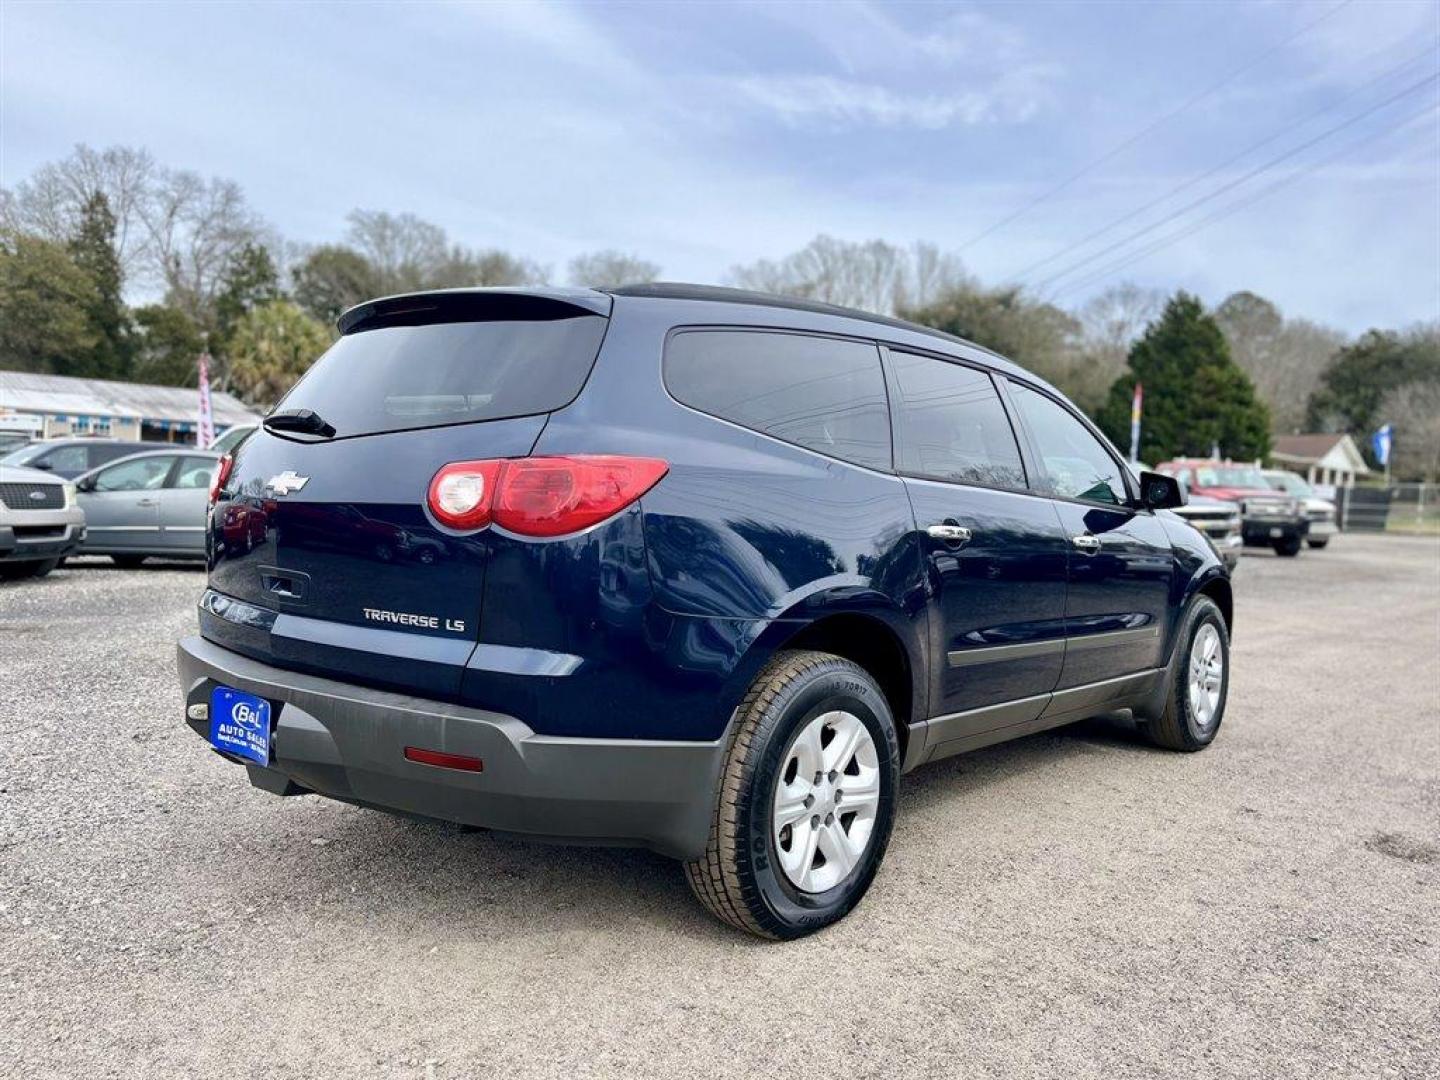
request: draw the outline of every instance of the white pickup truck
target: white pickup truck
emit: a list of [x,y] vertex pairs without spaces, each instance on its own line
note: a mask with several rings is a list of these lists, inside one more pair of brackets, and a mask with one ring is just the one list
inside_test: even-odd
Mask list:
[[85,536],[85,517],[77,502],[75,484],[44,471],[0,464],[0,580],[44,576],[54,569],[59,561],[76,550]]

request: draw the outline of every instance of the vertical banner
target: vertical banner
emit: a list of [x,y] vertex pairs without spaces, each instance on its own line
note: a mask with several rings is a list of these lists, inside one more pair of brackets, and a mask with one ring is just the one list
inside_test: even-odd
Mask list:
[[1143,397],[1143,384],[1136,382],[1132,403],[1130,434],[1130,459],[1132,463],[1138,463]]
[[1393,443],[1393,425],[1387,422],[1372,434],[1372,449],[1376,459],[1384,468],[1386,483],[1389,479],[1391,450]]
[[215,440],[209,380],[209,353],[202,352],[198,359],[199,412],[196,446],[201,449],[209,449]]

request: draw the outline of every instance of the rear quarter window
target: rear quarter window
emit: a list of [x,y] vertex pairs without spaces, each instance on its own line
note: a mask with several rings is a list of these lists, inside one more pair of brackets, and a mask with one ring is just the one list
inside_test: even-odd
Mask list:
[[665,351],[664,376],[668,392],[684,405],[830,457],[886,472],[891,469],[891,440],[887,402],[878,349],[874,344],[791,333],[742,330],[687,330],[672,335]]

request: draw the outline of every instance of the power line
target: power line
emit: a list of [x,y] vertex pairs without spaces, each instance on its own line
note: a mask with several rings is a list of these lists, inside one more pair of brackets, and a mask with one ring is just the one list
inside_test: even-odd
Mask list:
[[[1391,67],[1340,98],[1307,115],[1301,120],[1288,124],[1244,149],[1203,173],[1192,177],[1138,208],[1128,212],[1009,277],[1011,281],[1020,284],[1037,270],[1084,246],[1115,228],[1144,214],[1173,197],[1214,176],[1256,150],[1271,143],[1291,131],[1302,127],[1318,117],[1334,111],[1340,106],[1424,58],[1434,50],[1434,45],[1427,46],[1398,65]],[[1393,46],[1388,45],[1371,54],[1372,58],[1388,50]]]
[[1037,290],[1047,290],[1055,282],[1070,275],[1077,270],[1125,246],[1134,240],[1161,227],[1254,178],[1393,103],[1424,88],[1440,79],[1440,72],[1411,84],[1404,89],[1342,122],[1329,128],[1234,179],[1230,180],[1157,221],[1142,227],[1051,275],[1039,283]]
[[1152,132],[1225,86],[1279,50],[1350,5],[1354,0],[1342,0],[1338,4],[1285,38],[1275,43],[1215,83],[1188,99],[1176,108],[1165,114],[1099,157],[1092,160],[1057,184],[1018,209],[1000,219],[960,245],[956,250],[962,252],[1023,216],[1101,165],[1111,160]]
[[1440,107],[1440,103],[1428,103],[1425,107],[1378,131],[1373,132],[1306,166],[1296,169],[1261,189],[1207,215],[1135,252],[1131,252],[1097,271],[1059,290],[1050,298],[1054,301],[1094,284],[1205,228],[1214,223],[1266,198],[1281,188],[1407,125]]

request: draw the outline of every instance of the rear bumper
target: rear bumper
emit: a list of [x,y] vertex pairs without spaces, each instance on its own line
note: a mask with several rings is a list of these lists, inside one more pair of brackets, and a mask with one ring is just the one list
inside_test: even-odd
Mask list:
[[[190,706],[209,702],[211,689],[218,683],[259,695],[272,702],[273,748],[270,766],[247,765],[252,784],[278,794],[314,793],[391,812],[450,821],[538,839],[646,847],[677,858],[697,858],[705,848],[725,743],[573,738],[538,735],[519,719],[498,713],[370,689],[275,668],[230,651],[199,637],[186,637],[178,645],[178,665],[189,727],[207,738],[208,720],[189,719]],[[483,772],[473,773],[418,764],[403,757],[407,745],[482,759]]]
[[1338,534],[1339,530],[1334,520],[1310,520],[1307,539],[1328,539]]

